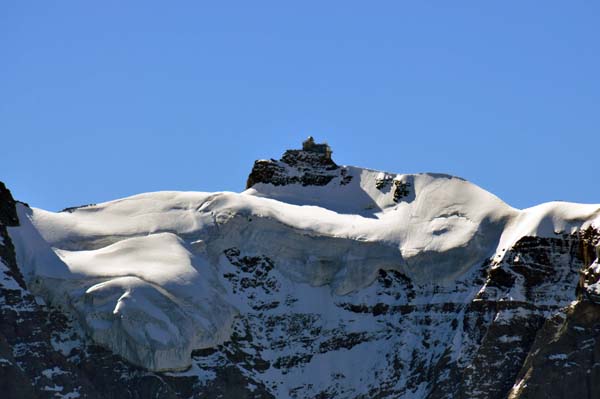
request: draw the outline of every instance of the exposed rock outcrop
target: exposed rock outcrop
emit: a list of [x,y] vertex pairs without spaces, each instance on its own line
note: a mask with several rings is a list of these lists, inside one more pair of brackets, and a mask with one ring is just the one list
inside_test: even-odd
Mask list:
[[303,186],[323,186],[329,183],[332,179],[340,174],[339,166],[331,159],[332,152],[327,144],[315,144],[314,139],[310,136],[303,144],[303,149],[299,150],[287,150],[279,161],[273,160],[260,160],[256,161],[248,178],[246,188],[249,188],[258,183],[272,184],[278,186],[293,184],[300,184]]
[[539,331],[510,393],[509,398],[548,398],[552,399],[573,398],[590,399],[600,397],[600,313],[600,298],[598,288],[600,284],[600,258],[599,254],[600,230],[589,228],[578,234],[579,241],[578,254],[583,263],[580,273],[581,277],[578,288],[578,300],[574,302],[546,320],[543,326]]

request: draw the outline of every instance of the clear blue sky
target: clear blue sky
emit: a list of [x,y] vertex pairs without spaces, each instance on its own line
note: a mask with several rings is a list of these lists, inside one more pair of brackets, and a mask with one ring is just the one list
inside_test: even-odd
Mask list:
[[155,190],[241,191],[255,158],[278,158],[286,148],[295,147],[309,134],[332,145],[336,162],[402,173],[431,171],[459,175],[495,193],[513,206],[522,207],[557,199],[600,204],[600,4],[592,1],[498,2],[310,1],[166,2],[144,1],[2,1],[0,8],[0,175],[18,199],[52,210]]

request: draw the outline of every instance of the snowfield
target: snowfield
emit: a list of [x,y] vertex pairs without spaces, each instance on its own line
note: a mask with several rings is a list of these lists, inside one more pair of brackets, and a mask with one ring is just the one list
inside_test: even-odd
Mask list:
[[[523,210],[514,209],[490,193],[460,178],[434,174],[398,175],[345,166],[352,179],[344,184],[338,176],[324,186],[275,185],[259,183],[242,193],[159,192],[143,194],[66,212],[55,213],[18,205],[21,226],[9,229],[17,250],[18,261],[32,291],[73,314],[90,338],[134,363],[151,370],[181,370],[190,367],[192,350],[213,347],[229,339],[236,316],[247,311],[247,305],[237,297],[223,277],[224,270],[231,267],[223,253],[234,248],[247,255],[268,257],[287,284],[302,290],[312,287],[321,295],[339,297],[354,295],[370,286],[381,269],[399,271],[417,283],[451,284],[487,259],[504,257],[504,251],[524,236],[551,236],[564,233],[569,234],[593,224],[600,225],[600,206],[555,202]],[[394,200],[392,190],[394,180],[407,184],[409,193],[399,201]]]

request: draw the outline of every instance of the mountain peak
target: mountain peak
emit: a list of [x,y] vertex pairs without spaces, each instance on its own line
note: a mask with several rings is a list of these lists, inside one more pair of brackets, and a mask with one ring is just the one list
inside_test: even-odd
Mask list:
[[[470,394],[484,383],[505,398],[513,385],[520,392],[553,361],[570,361],[575,353],[582,366],[578,380],[587,381],[585,370],[594,368],[592,352],[537,339],[560,336],[543,328],[580,305],[576,332],[564,335],[564,343],[582,349],[596,332],[600,313],[584,322],[585,309],[600,306],[600,270],[597,247],[600,241],[600,206],[555,202],[523,210],[514,209],[494,195],[463,179],[437,174],[403,174],[335,164],[330,146],[308,137],[300,149],[287,149],[279,160],[256,160],[245,192],[154,192],[55,213],[15,204],[19,224],[0,232],[0,303],[15,296],[1,286],[8,281],[13,292],[18,282],[2,265],[11,264],[21,272],[24,288],[71,317],[82,342],[104,347],[133,364],[178,382],[185,378],[197,388],[231,384],[230,372],[238,372],[269,395],[252,394],[245,397],[318,397],[323,391],[340,398],[377,397],[426,399],[436,397],[489,397]],[[519,377],[530,357],[544,366]],[[322,378],[323,363],[335,373],[335,379]],[[12,200],[0,185],[0,207]],[[533,342],[546,342],[541,349],[529,352]],[[37,341],[32,338],[31,351],[37,353]],[[22,320],[16,312],[11,320]]]
[[302,144],[302,149],[289,149],[285,151],[279,161],[274,159],[266,160],[259,160],[255,161],[253,168],[248,178],[246,188],[250,188],[259,183],[272,184],[276,186],[280,186],[299,183],[305,186],[311,185],[316,186],[322,186],[328,184],[337,174],[339,167],[331,158],[332,152],[331,147],[326,143],[316,143],[313,137],[309,136]]

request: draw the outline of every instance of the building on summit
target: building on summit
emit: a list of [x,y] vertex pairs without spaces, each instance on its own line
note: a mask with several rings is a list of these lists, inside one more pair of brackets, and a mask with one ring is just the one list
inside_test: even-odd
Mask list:
[[302,150],[304,151],[316,153],[325,155],[325,159],[331,159],[332,151],[330,147],[327,143],[315,143],[313,136],[309,136],[302,144]]

